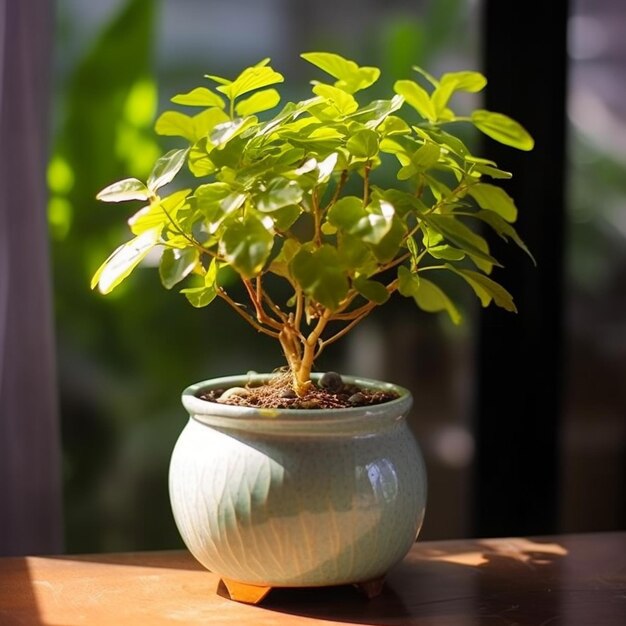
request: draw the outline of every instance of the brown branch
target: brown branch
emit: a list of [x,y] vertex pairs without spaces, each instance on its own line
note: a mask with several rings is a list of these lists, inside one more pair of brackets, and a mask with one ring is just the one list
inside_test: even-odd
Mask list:
[[333,196],[325,208],[324,212],[327,212],[337,201],[347,181],[348,177],[348,170],[343,170],[334,192]]
[[274,338],[279,338],[279,333],[270,330],[264,327],[243,309],[241,305],[233,301],[221,286],[217,291],[217,295],[227,302],[231,308],[247,322],[259,332],[260,332]]
[[266,325],[280,331],[283,327],[282,323],[267,315],[264,309],[257,293],[248,279],[243,279],[242,281],[246,289],[251,302],[255,309],[258,322]]

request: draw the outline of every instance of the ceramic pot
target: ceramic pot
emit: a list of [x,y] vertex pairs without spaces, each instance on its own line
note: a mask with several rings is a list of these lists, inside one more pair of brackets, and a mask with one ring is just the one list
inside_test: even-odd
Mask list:
[[386,383],[343,376],[346,383],[399,393],[399,398],[381,405],[334,410],[274,410],[247,408],[208,402],[196,397],[201,390],[240,386],[268,379],[271,375],[251,375],[216,379],[189,386],[181,398],[191,417],[176,444],[171,460],[169,483],[172,508],[178,529],[189,550],[205,567],[224,578],[250,585],[270,587],[320,586],[362,582],[380,578],[407,553],[419,532],[425,511],[426,479],[422,455],[404,419],[413,401],[408,390]]

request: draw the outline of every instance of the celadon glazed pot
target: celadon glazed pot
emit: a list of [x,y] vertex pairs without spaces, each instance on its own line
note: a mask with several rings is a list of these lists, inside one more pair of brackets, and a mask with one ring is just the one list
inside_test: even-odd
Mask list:
[[271,374],[221,378],[192,385],[183,392],[182,402],[191,416],[172,453],[169,480],[170,495],[174,517],[182,538],[196,560],[221,577],[232,599],[256,603],[273,587],[298,587],[357,584],[370,596],[380,592],[386,572],[406,555],[418,535],[424,515],[426,499],[426,477],[422,455],[405,419],[413,400],[408,390],[387,383],[343,376],[344,383],[397,393],[400,397],[384,404],[335,410],[256,409],[209,402],[197,398],[199,391],[258,383],[270,378]]

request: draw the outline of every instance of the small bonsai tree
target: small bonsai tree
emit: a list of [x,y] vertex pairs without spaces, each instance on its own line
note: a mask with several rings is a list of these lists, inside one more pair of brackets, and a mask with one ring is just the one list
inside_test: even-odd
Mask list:
[[[472,288],[484,307],[492,303],[515,312],[512,295],[488,276],[498,263],[484,238],[472,229],[472,224],[483,223],[530,254],[513,227],[518,211],[512,198],[501,188],[483,180],[511,178],[492,161],[472,155],[467,146],[447,129],[460,122],[468,122],[490,137],[517,149],[530,150],[534,141],[518,123],[504,115],[480,109],[460,118],[449,106],[455,91],[480,92],[486,84],[485,76],[473,71],[446,73],[439,80],[416,66],[417,80],[398,80],[392,98],[361,103],[355,95],[375,83],[381,74],[377,67],[364,67],[330,52],[305,53],[301,57],[333,78],[330,82],[313,81],[312,98],[286,104],[277,114],[260,119],[257,114],[277,107],[281,98],[274,86],[285,79],[264,60],[242,72],[233,80],[207,74],[215,89],[201,86],[171,99],[176,104],[200,109],[195,116],[168,110],[156,120],[156,133],[184,138],[189,146],[168,152],[156,162],[146,183],[132,177],[110,185],[97,195],[105,202],[140,200],[148,203],[127,221],[135,237],[115,250],[94,275],[91,285],[106,294],[116,287],[153,249],[161,252],[159,271],[162,284],[169,290],[187,278],[190,284],[180,291],[194,307],[204,307],[219,297],[258,331],[278,340],[291,372],[294,390],[301,396],[308,391],[313,362],[326,347],[341,338],[395,292],[413,299],[419,308],[431,312],[446,311],[455,324],[462,317],[448,294],[429,278],[443,272],[456,275]],[[238,274],[250,302],[244,306],[230,296],[223,278],[228,269]],[[186,165],[199,184],[192,187],[161,193]],[[270,291],[269,273],[288,284],[290,296],[281,302]],[[391,187],[381,181],[393,179]]]

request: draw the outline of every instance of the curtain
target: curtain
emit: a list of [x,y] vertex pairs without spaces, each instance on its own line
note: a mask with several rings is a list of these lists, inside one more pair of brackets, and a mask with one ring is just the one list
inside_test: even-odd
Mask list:
[[0,554],[10,555],[60,552],[62,547],[59,426],[57,408],[50,266],[45,213],[46,199],[45,176],[51,64],[52,4],[47,0],[0,0]]

